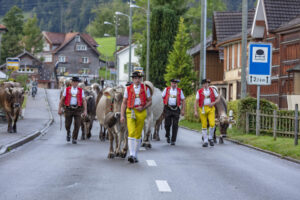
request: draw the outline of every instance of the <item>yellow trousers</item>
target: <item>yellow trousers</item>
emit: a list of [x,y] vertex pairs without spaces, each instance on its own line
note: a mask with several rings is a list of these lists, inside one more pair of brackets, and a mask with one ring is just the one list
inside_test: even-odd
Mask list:
[[144,127],[144,122],[146,118],[147,114],[147,113],[146,109],[140,112],[134,108],[135,116],[136,119],[132,119],[131,117],[131,113],[132,113],[131,109],[127,108],[126,111],[127,122],[128,132],[128,137],[130,138],[141,139],[143,127]]
[[200,118],[202,126],[202,129],[207,129],[207,121],[209,121],[209,126],[212,128],[216,127],[215,126],[215,107],[204,106],[204,114],[202,110],[203,109],[202,107],[200,108],[199,109]]

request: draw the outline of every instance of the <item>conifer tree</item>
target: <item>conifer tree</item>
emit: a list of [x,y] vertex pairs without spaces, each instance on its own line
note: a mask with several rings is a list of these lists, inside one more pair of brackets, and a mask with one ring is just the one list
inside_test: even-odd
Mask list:
[[43,50],[43,45],[42,34],[40,29],[38,26],[38,21],[36,15],[32,18],[28,19],[26,23],[24,24],[23,31],[24,35],[22,39],[22,42],[25,49],[33,54],[40,52]]
[[167,84],[170,85],[170,80],[174,78],[179,79],[180,79],[178,86],[180,88],[184,91],[185,95],[187,96],[193,93],[194,86],[194,82],[196,79],[195,73],[193,69],[192,61],[191,56],[187,54],[187,50],[189,49],[190,45],[190,38],[188,33],[184,24],[184,20],[181,16],[179,24],[177,35],[176,35],[174,44],[173,45],[173,49],[170,53],[168,57],[168,64],[166,68],[166,73],[164,76],[164,78]]

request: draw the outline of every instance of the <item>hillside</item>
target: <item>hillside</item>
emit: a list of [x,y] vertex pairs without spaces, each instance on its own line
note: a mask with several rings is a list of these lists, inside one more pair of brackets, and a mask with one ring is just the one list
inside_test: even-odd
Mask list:
[[115,47],[116,41],[115,37],[104,37],[102,38],[95,38],[96,42],[101,46],[97,47],[97,48],[101,55],[101,58],[105,60],[113,60],[113,54],[115,51]]

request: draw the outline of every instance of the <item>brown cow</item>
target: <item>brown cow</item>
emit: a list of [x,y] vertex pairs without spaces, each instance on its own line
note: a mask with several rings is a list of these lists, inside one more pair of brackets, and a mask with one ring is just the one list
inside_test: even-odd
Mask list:
[[11,85],[5,83],[0,86],[0,107],[2,107],[5,111],[8,122],[8,127],[7,132],[12,133],[12,132],[16,133],[17,132],[17,128],[16,124],[19,116],[20,113],[21,115],[21,109],[24,99],[24,89],[19,87],[15,87]]

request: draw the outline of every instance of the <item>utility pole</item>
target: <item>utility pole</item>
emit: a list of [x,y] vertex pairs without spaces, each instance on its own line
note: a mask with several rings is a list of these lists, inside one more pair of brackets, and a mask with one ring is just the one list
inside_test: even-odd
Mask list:
[[247,58],[247,34],[248,8],[248,2],[247,0],[243,0],[242,3],[242,63],[241,82],[241,97],[242,99],[246,97],[247,93],[247,87],[246,76]]
[[207,0],[201,0],[201,36],[201,40],[200,57],[200,61],[199,78],[199,82],[201,88],[201,81],[206,78],[206,33],[207,15]]
[[130,9],[129,24],[129,59],[128,74],[128,81],[130,81],[131,71],[131,47],[132,37],[131,39],[132,35],[132,9],[131,4],[132,6],[132,0],[130,0],[130,7],[129,5]]
[[115,17],[115,35],[116,39],[115,52],[115,58],[116,74],[116,85],[119,85],[119,68],[117,58],[117,49],[118,51],[117,47],[118,43],[117,45],[118,33],[118,22],[119,24],[118,20],[118,16],[116,14]]
[[150,62],[149,64],[150,60],[149,61],[150,53],[150,0],[148,0],[147,15],[147,48],[146,63],[146,80],[149,81],[149,68]]

